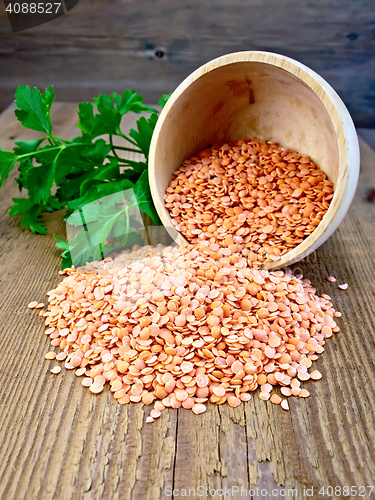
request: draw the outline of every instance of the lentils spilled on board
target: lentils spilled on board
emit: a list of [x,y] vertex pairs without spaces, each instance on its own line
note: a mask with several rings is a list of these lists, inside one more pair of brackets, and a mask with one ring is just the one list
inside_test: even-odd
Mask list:
[[263,141],[253,137],[247,140],[241,140],[231,143],[217,144],[198,153],[193,157],[183,162],[179,169],[173,174],[173,178],[166,191],[165,204],[171,215],[173,225],[192,243],[205,240],[230,248],[235,252],[245,248],[250,251],[249,258],[255,262],[275,261],[299,244],[314,231],[327,211],[333,195],[333,185],[327,178],[324,172],[306,156],[282,147],[279,144]]
[[[281,395],[307,397],[310,393],[301,387],[301,381],[318,380],[322,375],[316,370],[309,372],[312,363],[323,352],[325,339],[340,330],[334,319],[341,314],[334,311],[328,295],[318,297],[308,280],[293,276],[291,272],[259,270],[249,267],[249,261],[245,256],[213,243],[203,242],[199,249],[195,246],[155,248],[153,253],[146,247],[123,253],[115,258],[88,264],[83,268],[65,270],[66,276],[56,289],[50,292],[48,311],[44,313],[47,329],[52,345],[62,350],[55,357],[82,378],[82,384],[95,394],[100,393],[107,381],[118,403],[141,402],[151,404],[156,400],[149,422],[158,417],[165,407],[192,409],[196,414],[205,412],[207,400],[219,404],[226,402],[233,407],[251,398],[251,393],[260,387],[260,398],[289,409],[287,401],[272,393],[273,386],[281,386]],[[53,355],[49,352],[45,358],[52,359]]]
[[[214,146],[197,154],[178,169],[166,192],[166,203],[176,227],[191,243],[184,247],[135,247],[116,256],[63,271],[65,277],[55,290],[49,291],[49,309],[43,314],[52,346],[60,348],[60,353],[48,352],[44,358],[65,362],[65,369],[74,369],[82,384],[95,394],[101,393],[107,382],[116,400],[121,404],[141,402],[155,405],[146,422],[153,422],[166,407],[191,409],[196,415],[206,411],[206,401],[221,404],[226,402],[233,408],[251,399],[251,393],[260,387],[259,398],[289,410],[289,396],[309,397],[309,392],[301,386],[301,382],[321,379],[321,372],[311,369],[312,364],[324,350],[325,339],[340,330],[335,321],[341,314],[335,311],[328,295],[317,296],[309,280],[288,272],[260,270],[261,262],[278,259],[310,234],[322,220],[332,198],[332,185],[321,170],[306,157],[275,144],[252,138],[246,141]],[[44,307],[40,302],[30,302],[29,308]],[[61,368],[57,365],[49,371],[57,375]],[[279,386],[281,396],[271,390]]]

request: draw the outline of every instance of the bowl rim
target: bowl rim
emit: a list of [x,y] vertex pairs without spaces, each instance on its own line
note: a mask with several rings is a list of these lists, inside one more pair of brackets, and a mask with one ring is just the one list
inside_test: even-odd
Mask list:
[[[344,103],[332,87],[317,73],[302,63],[291,58],[275,53],[263,51],[242,51],[227,54],[216,58],[202,65],[185,78],[171,95],[161,112],[152,137],[149,155],[149,181],[152,199],[162,201],[155,204],[159,217],[166,228],[172,227],[175,233],[177,231],[172,224],[170,215],[164,205],[164,199],[159,200],[156,182],[157,175],[155,161],[158,139],[165,121],[171,109],[179,98],[189,87],[193,83],[208,73],[224,66],[244,62],[255,62],[269,64],[280,68],[294,75],[305,84],[315,93],[326,109],[331,120],[336,133],[339,156],[339,173],[334,192],[334,196],[326,213],[316,229],[302,242],[284,255],[277,261],[264,263],[262,267],[266,269],[279,269],[290,265],[306,257],[328,239],[341,222],[348,210],[353,198],[358,181],[360,160],[358,138],[352,119]],[[179,231],[176,240],[177,245],[185,245],[189,243]]]

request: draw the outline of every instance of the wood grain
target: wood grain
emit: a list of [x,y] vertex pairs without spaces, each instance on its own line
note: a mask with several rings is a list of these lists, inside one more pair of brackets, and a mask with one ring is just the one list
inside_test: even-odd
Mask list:
[[346,104],[358,126],[375,126],[373,107],[375,92],[373,77],[375,70],[374,12],[372,0],[317,0],[313,1],[280,0],[215,0],[180,2],[144,0],[140,2],[135,0],[80,0],[78,5],[67,14],[44,25],[13,35],[4,8],[0,6],[0,58],[1,64],[0,111],[12,100],[16,86],[23,84],[44,87],[54,84],[61,100],[90,100],[101,92],[109,93],[135,87],[150,102],[157,102],[161,94],[172,91],[184,78],[201,65],[214,58],[229,53],[244,50],[264,50],[278,53],[297,59],[322,75],[335,89]]
[[[144,424],[150,408],[144,410],[141,404],[119,407],[108,390],[96,397],[84,389],[73,373],[65,370],[58,376],[51,375],[48,370],[56,363],[44,360],[44,354],[49,348],[42,321],[35,312],[25,308],[30,299],[45,300],[45,293],[58,283],[59,255],[53,244],[53,234],[64,237],[64,227],[59,214],[45,214],[48,236],[33,235],[18,225],[18,218],[9,218],[7,209],[17,192],[15,183],[9,179],[1,193],[0,208],[0,289],[2,300],[0,304],[1,335],[0,342],[0,499],[5,500],[148,500],[172,498],[167,487],[179,489],[173,498],[180,498],[182,489],[203,488],[214,489],[238,487],[268,489],[271,498],[292,498],[304,500],[303,487],[314,487],[313,499],[329,498],[317,494],[322,486],[366,486],[374,483],[375,471],[374,375],[375,365],[373,353],[375,341],[374,238],[375,203],[367,202],[368,190],[375,187],[375,152],[361,139],[361,174],[356,196],[348,214],[339,228],[319,250],[297,265],[314,284],[318,292],[331,294],[335,307],[342,312],[341,332],[327,341],[326,350],[315,365],[323,374],[323,380],[304,384],[312,396],[305,400],[294,398],[290,401],[291,410],[287,412],[255,396],[250,402],[235,409],[210,405],[206,413],[198,417],[185,410],[164,411],[160,420],[151,425]],[[14,140],[31,139],[35,135],[20,128],[9,108],[0,118],[0,147],[10,149]],[[51,121],[57,122],[56,135],[74,136],[76,104],[57,104]],[[324,279],[333,273],[340,283],[347,282],[350,287],[344,292]],[[276,488],[297,489],[294,495],[270,494]],[[228,496],[209,494],[202,498],[247,498],[239,493]]]

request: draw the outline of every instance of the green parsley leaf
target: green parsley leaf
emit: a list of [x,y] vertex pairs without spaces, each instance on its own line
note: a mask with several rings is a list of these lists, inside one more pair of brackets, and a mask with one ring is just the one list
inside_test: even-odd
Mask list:
[[[116,159],[107,157],[111,148],[102,138],[89,145],[77,144],[77,147],[66,148],[59,157],[56,165],[55,174],[55,181],[58,187],[57,193],[57,197],[62,201],[68,202],[75,198],[80,196],[80,187],[83,181],[92,178],[100,177],[103,181],[109,179],[120,179],[120,172],[118,163]],[[102,162],[107,162],[103,166]]]
[[100,135],[107,134],[116,134],[119,128],[121,120],[121,114],[117,111],[112,109],[102,108],[100,112],[96,117],[97,126],[94,129],[94,136],[96,137]]
[[94,99],[99,113],[94,116],[94,106],[90,103],[81,103],[79,106],[79,121],[77,125],[82,131],[84,135],[94,138],[106,134],[116,134],[121,121],[121,115],[119,111],[114,108],[112,98],[101,94],[99,97]]
[[37,218],[40,216],[43,206],[39,204],[35,204],[30,207],[25,213],[23,217],[20,222],[21,227],[28,227],[34,233],[47,234],[47,232],[45,224]]
[[5,180],[8,178],[9,174],[18,160],[18,156],[16,154],[8,152],[0,148],[0,187],[4,184]]
[[23,187],[27,189],[27,175],[30,168],[34,168],[29,156],[20,160],[19,163],[18,169],[19,173],[19,177],[14,179],[18,184],[19,191],[21,192]]
[[109,161],[103,165],[99,168],[95,169],[93,178],[104,181],[105,180],[120,180],[127,177],[120,173],[120,169],[119,164],[116,158],[108,158]]
[[165,94],[159,99],[158,104],[159,106],[163,108],[173,93],[172,91],[171,93],[167,94]]
[[129,179],[122,179],[118,181],[105,182],[95,179],[88,179],[81,184],[81,197],[72,200],[68,205],[68,211],[77,210],[88,204],[101,198],[107,196],[130,189],[134,189],[134,185]]
[[[75,237],[70,242],[70,252],[75,266],[84,264],[89,260],[96,260],[104,257],[104,252],[105,242],[110,232],[118,218],[124,219],[124,210],[108,210],[108,207],[97,205],[94,213],[91,206],[86,207],[84,213],[80,210],[85,226],[80,229]],[[74,214],[78,223],[78,214]],[[70,224],[72,215],[67,221]]]
[[[92,202],[75,211],[74,213],[67,218],[67,223],[72,226],[77,227],[88,224],[94,222],[99,222],[106,219],[111,218],[117,215],[120,210],[114,206],[115,204],[111,206],[100,204],[100,200],[95,200],[99,203]],[[122,199],[122,195],[120,192],[121,196],[117,197],[115,203],[121,203]]]
[[103,94],[101,94],[96,98],[94,98],[94,101],[97,107],[97,108],[100,113],[104,110],[114,110],[114,105],[113,100],[111,96],[107,96]]
[[51,195],[53,196],[50,196],[44,205],[44,209],[49,212],[53,212],[54,211],[63,209],[65,207],[65,203],[62,202],[58,200],[58,199],[55,195]]
[[45,139],[46,138],[42,138],[40,139],[29,141],[15,141],[15,144],[18,146],[14,148],[14,153],[18,154],[16,155],[21,155],[37,151],[40,145]]
[[63,251],[61,255],[63,260],[62,261],[62,270],[66,269],[64,268],[69,268],[73,265],[70,253],[70,247],[69,243],[62,239],[54,235],[54,237],[57,241],[58,242],[54,245]]
[[12,216],[18,216],[23,214],[33,206],[33,204],[32,200],[25,198],[12,198],[12,200],[15,204],[9,208],[9,214]]
[[97,139],[90,147],[86,147],[84,153],[82,151],[81,155],[84,155],[84,158],[92,163],[92,164],[99,165],[103,164],[104,161],[111,150],[111,146],[103,139]]
[[79,104],[78,109],[79,122],[77,124],[78,128],[81,130],[84,135],[86,134],[91,136],[96,125],[96,121],[94,115],[94,107],[92,103],[84,102]]
[[125,90],[121,98],[115,91],[112,95],[117,105],[117,109],[118,109],[121,115],[123,115],[130,111],[136,113],[147,112],[151,113],[156,112],[156,110],[142,103],[144,97],[140,95],[134,90]]
[[51,194],[51,190],[54,182],[54,169],[52,164],[48,163],[37,167],[30,168],[27,174],[27,183],[29,187],[29,195],[33,202],[37,204],[43,203],[47,202]]
[[155,225],[160,225],[161,223],[153,203],[150,190],[148,179],[148,172],[146,169],[141,175],[134,187],[134,190],[137,204],[140,210],[146,213],[151,218]]
[[55,94],[52,87],[47,88],[43,94],[36,88],[31,89],[29,86],[19,86],[16,91],[15,97],[16,97],[15,103],[19,109],[14,110],[17,118],[25,127],[38,131],[51,135],[52,127],[49,114],[50,108],[55,98]]
[[67,268],[71,268],[73,265],[72,260],[70,254],[70,252],[66,252],[64,251],[61,256],[62,256],[62,259],[61,270],[63,270]]
[[141,151],[148,160],[149,151],[151,142],[152,135],[158,118],[158,116],[155,112],[147,119],[143,117],[136,121],[138,130],[130,129],[129,136],[134,140]]
[[23,228],[28,226],[33,233],[47,234],[46,228],[43,222],[38,219],[43,207],[38,204],[34,204],[31,199],[17,198],[13,198],[12,201],[16,204],[12,206],[11,205],[9,213],[12,216],[18,216],[24,214],[24,217],[21,219],[20,224]]
[[55,235],[54,236],[54,237],[57,241],[58,242],[54,245],[58,248],[64,250],[68,250],[69,252],[69,243],[64,240],[60,238]]

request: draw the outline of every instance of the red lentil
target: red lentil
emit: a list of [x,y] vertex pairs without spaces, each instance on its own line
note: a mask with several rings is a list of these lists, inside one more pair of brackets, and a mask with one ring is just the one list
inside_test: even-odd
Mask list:
[[52,360],[56,358],[56,353],[51,351],[52,352],[47,352],[45,355],[45,359],[48,360]]
[[289,405],[287,400],[282,400],[281,403],[281,407],[285,410],[289,410]]
[[330,282],[336,282],[336,278],[332,276],[328,276],[326,279]]
[[342,284],[337,287],[341,289],[343,290],[346,290],[348,288],[348,284],[344,283],[346,284]]
[[282,399],[279,395],[275,394],[272,394],[270,398],[270,401],[274,404],[278,405],[281,404],[282,400]]

